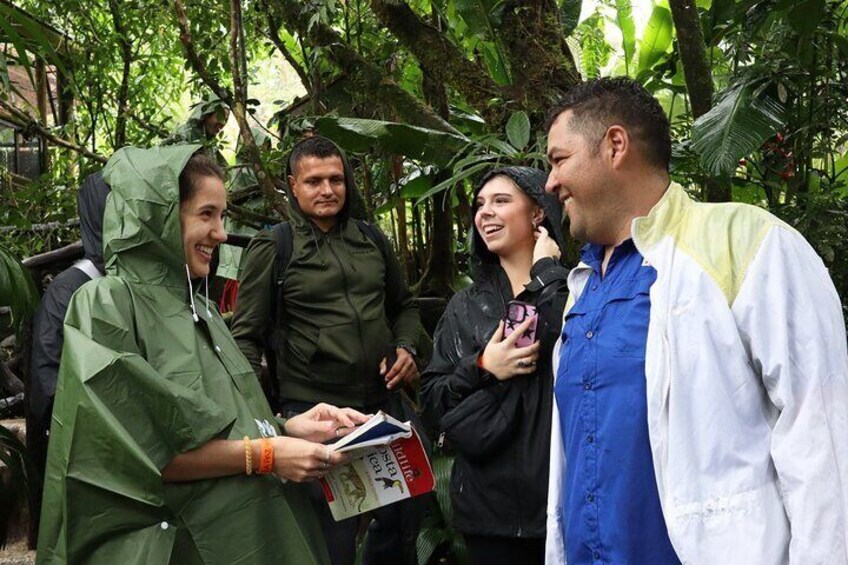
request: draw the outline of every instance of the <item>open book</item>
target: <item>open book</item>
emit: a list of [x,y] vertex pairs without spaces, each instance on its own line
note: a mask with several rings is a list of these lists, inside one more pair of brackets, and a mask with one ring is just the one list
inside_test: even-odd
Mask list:
[[320,481],[333,517],[337,521],[408,498],[432,491],[435,485],[432,469],[420,438],[410,422],[403,423],[380,411],[367,422],[345,437],[330,445],[330,449],[341,452],[350,452],[351,460],[346,464],[333,468]]

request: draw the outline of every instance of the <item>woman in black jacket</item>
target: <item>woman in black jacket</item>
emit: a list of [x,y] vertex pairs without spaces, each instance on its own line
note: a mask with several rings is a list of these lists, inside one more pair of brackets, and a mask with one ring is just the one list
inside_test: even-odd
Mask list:
[[[421,378],[426,415],[440,430],[457,452],[451,479],[454,527],[463,534],[473,563],[543,563],[544,555],[545,518],[553,380],[551,359],[553,347],[559,335],[566,296],[567,271],[559,261],[562,245],[561,210],[556,198],[544,192],[546,176],[541,170],[525,167],[505,167],[488,172],[475,191],[474,230],[471,245],[471,268],[474,284],[453,296],[435,334],[433,360]],[[508,303],[513,299],[534,305],[537,310],[536,343],[519,348],[515,342],[529,324],[529,319],[504,339],[504,321]]]

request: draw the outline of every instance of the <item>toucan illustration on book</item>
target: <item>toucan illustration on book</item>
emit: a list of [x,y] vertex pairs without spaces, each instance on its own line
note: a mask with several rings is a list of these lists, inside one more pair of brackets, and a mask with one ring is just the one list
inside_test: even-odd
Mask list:
[[403,491],[401,483],[399,480],[382,477],[374,477],[383,483],[384,490],[387,490],[391,488],[396,486],[399,490]]

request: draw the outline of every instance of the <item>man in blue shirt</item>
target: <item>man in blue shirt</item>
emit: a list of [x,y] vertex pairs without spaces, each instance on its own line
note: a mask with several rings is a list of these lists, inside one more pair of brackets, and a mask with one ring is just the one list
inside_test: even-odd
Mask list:
[[569,299],[561,338],[553,354],[555,374],[546,550],[547,563],[661,565],[681,563],[720,564],[848,563],[848,349],[840,301],[824,264],[799,233],[759,207],[728,203],[717,205],[694,202],[668,175],[671,148],[669,124],[662,107],[641,85],[627,78],[603,78],[574,87],[550,116],[547,155],[551,168],[546,190],[557,194],[569,218],[571,236],[586,242],[579,265],[569,274]]
[[[650,307],[649,289],[656,279],[656,271],[646,263],[630,237],[629,222],[615,221],[631,214],[644,216],[669,184],[668,175],[647,176],[644,189],[630,202],[607,194],[613,187],[602,157],[593,155],[587,139],[572,129],[562,136],[564,120],[557,120],[551,129],[548,152],[553,167],[547,189],[553,191],[560,173],[568,179],[569,195],[564,204],[573,237],[589,242],[581,252],[581,261],[592,269],[582,294],[569,311],[565,321],[555,383],[555,393],[566,460],[563,503],[568,563],[625,563],[658,565],[679,563],[669,540],[657,492],[648,435],[645,369],[645,349]],[[642,150],[651,152],[656,160],[667,163],[668,121],[658,124]],[[643,101],[649,107],[636,115],[646,123],[662,113],[653,97]],[[624,128],[612,134],[612,143],[621,145]]]
[[547,154],[551,167],[546,190],[557,194],[569,218],[571,236],[589,243],[568,278],[569,298],[562,336],[554,352],[555,374],[546,549],[547,563],[674,564],[681,562],[703,565],[814,563],[848,564],[848,349],[841,303],[823,261],[797,231],[759,207],[733,203],[709,204],[694,201],[668,175],[671,146],[668,121],[660,105],[641,85],[627,78],[603,78],[574,87],[551,114]]

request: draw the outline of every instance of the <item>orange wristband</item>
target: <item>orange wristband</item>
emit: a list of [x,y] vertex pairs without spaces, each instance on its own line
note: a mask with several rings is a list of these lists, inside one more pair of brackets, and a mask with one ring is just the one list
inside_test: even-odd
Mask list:
[[477,359],[477,363],[476,364],[479,369],[485,370],[484,366],[483,365],[483,352],[482,352],[478,355]]
[[265,474],[269,473],[273,470],[274,464],[274,448],[270,439],[266,438],[262,438],[260,441],[260,459],[259,474]]

